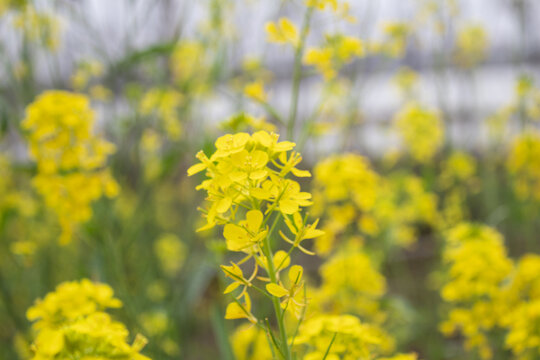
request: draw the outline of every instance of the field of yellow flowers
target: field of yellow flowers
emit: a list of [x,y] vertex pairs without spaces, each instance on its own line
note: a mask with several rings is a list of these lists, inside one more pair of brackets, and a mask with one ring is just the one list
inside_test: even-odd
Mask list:
[[[158,360],[162,359],[285,360],[540,360],[540,77],[538,56],[527,46],[535,36],[525,24],[540,24],[540,5],[533,0],[500,0],[518,30],[514,53],[508,55],[511,79],[505,83],[496,69],[489,74],[508,97],[503,101],[489,101],[497,89],[479,86],[478,76],[493,61],[495,40],[485,26],[466,17],[466,0],[410,0],[405,19],[375,17],[376,0],[216,0],[157,2],[142,0],[93,3],[118,17],[116,32],[103,26],[82,1],[0,0],[0,360]],[[457,82],[468,101],[456,109],[449,84]],[[378,118],[367,110],[376,99],[393,97]],[[165,25],[156,42],[144,43],[145,35],[157,33],[158,24]],[[105,28],[106,38],[99,37],[99,28]]]

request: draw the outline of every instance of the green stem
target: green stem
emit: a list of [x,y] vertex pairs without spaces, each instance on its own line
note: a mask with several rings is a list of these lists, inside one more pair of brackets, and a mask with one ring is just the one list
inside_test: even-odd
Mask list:
[[[282,311],[278,298],[272,295],[272,300],[275,314],[279,330],[282,350],[283,355],[285,360],[291,360],[291,353],[288,344],[287,336],[286,331],[283,320]],[[277,283],[277,277],[273,261],[273,255],[271,250],[271,246],[270,242],[271,236],[276,225],[279,221],[281,217],[281,213],[278,213],[270,230],[264,241],[264,245],[265,255],[267,259],[268,269],[268,274],[272,283]]]
[[295,54],[293,74],[293,79],[290,111],[287,126],[287,137],[289,140],[293,140],[294,131],[294,127],[296,120],[299,94],[301,77],[302,63],[301,63],[305,45],[305,41],[308,33],[312,16],[314,11],[314,7],[308,7],[305,14],[302,27],[299,43],[296,49]]
[[225,325],[223,321],[224,317],[217,306],[215,304],[211,309],[211,315],[212,325],[216,338],[221,356],[222,359],[227,360],[234,360],[235,358],[228,337]]

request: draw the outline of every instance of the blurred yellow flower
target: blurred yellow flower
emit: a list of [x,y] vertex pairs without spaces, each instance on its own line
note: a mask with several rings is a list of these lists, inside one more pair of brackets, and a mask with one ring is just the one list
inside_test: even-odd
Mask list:
[[427,163],[431,161],[443,144],[444,140],[444,129],[442,121],[438,113],[427,109],[416,103],[408,103],[396,114],[394,119],[395,127],[401,138],[402,142],[406,149],[415,160],[422,163]]
[[485,59],[488,48],[488,40],[486,31],[481,25],[471,25],[473,24],[465,26],[458,32],[456,42],[456,48],[455,57],[458,64],[466,68],[473,67]]
[[72,358],[83,352],[87,358],[114,358],[126,360],[151,360],[139,352],[146,343],[146,339],[138,334],[132,346],[126,342],[129,333],[123,324],[112,319],[109,314],[104,311],[108,308],[117,308],[123,305],[119,300],[114,298],[112,289],[108,285],[96,283],[84,279],[79,282],[66,282],[58,285],[55,291],[47,294],[45,298],[37,301],[27,312],[27,319],[34,321],[33,328],[36,334],[32,349],[34,353],[33,360],[47,360]]
[[62,230],[60,242],[64,244],[70,242],[74,231],[78,224],[87,221],[92,215],[91,204],[103,195],[114,197],[119,193],[119,187],[106,166],[107,157],[115,151],[114,145],[91,133],[95,115],[89,105],[89,99],[82,95],[61,91],[46,91],[26,108],[26,117],[22,123],[23,130],[27,130],[31,156],[37,161],[38,172],[33,181],[33,185],[43,197],[48,207],[57,214]]
[[187,246],[174,234],[164,234],[154,242],[154,251],[159,261],[160,266],[167,275],[173,277],[182,267],[187,255]]
[[183,129],[179,116],[179,107],[184,103],[184,96],[179,92],[171,88],[153,88],[145,93],[139,105],[140,112],[144,115],[149,115],[155,113],[161,121],[161,125],[170,140],[178,141],[182,135]]
[[254,100],[259,102],[264,103],[267,101],[268,96],[264,89],[264,85],[262,81],[259,80],[248,84],[244,87],[244,94],[248,97]]
[[241,360],[272,360],[273,358],[271,349],[267,341],[266,333],[258,327],[248,324],[244,324],[235,329],[230,338],[231,343],[236,359]]
[[295,47],[299,44],[299,38],[298,31],[295,25],[286,17],[282,17],[276,22],[268,22],[265,27],[268,37],[268,41],[271,42],[281,44],[290,44]]
[[306,65],[312,65],[328,80],[333,78],[341,67],[356,58],[364,56],[364,45],[360,39],[338,33],[338,34],[331,35],[327,34],[324,46],[319,48],[310,48],[307,50],[303,60]]
[[522,134],[513,141],[506,163],[507,170],[512,177],[514,190],[519,197],[524,200],[529,199],[540,201],[540,133],[532,131],[531,132]]

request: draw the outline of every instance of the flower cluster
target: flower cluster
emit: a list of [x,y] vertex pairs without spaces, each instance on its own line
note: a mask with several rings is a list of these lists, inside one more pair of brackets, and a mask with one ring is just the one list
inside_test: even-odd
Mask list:
[[329,258],[320,268],[321,283],[320,287],[310,290],[311,301],[310,306],[310,312],[319,312],[333,314],[347,313],[357,315],[364,319],[368,319],[376,323],[381,322],[385,317],[380,308],[380,300],[386,291],[386,280],[377,270],[367,254],[360,249],[346,249]]
[[533,199],[540,202],[540,133],[536,132],[531,132],[523,134],[514,140],[506,164],[508,171],[513,179],[514,190],[519,197],[523,199]]
[[335,77],[339,68],[353,60],[356,56],[358,58],[364,56],[364,46],[360,39],[359,39],[341,34],[329,35],[327,33],[325,44],[321,47],[313,47],[308,49],[304,58],[304,63],[307,65],[312,65],[328,80]]
[[37,162],[38,172],[34,179],[34,186],[44,198],[46,205],[56,213],[62,228],[61,243],[68,243],[77,224],[87,221],[92,215],[91,204],[103,195],[114,198],[120,189],[106,166],[107,157],[115,151],[114,145],[91,133],[95,116],[89,105],[89,99],[82,95],[61,91],[46,91],[27,107],[26,117],[21,126],[27,131],[31,155]]
[[370,225],[376,226],[372,214],[378,198],[380,196],[382,179],[372,168],[368,160],[360,155],[350,154],[332,156],[319,162],[315,167],[314,190],[315,203],[314,212],[318,215],[327,214],[323,227],[327,235],[316,242],[318,253],[325,254],[330,252],[336,236],[347,232],[350,226],[358,226],[372,234]]
[[416,103],[408,103],[395,117],[395,123],[396,129],[400,136],[403,144],[408,153],[417,161],[422,163],[426,163],[431,161],[439,149],[442,147],[444,139],[444,131],[443,124],[439,115],[435,112],[429,110]]
[[250,324],[244,324],[236,328],[230,339],[236,360],[273,360],[271,348],[269,347],[265,331],[257,327],[255,327]]
[[295,342],[299,347],[303,347],[305,352],[303,359],[310,360],[321,359],[325,358],[330,359],[341,359],[345,360],[364,359],[399,359],[404,357],[406,359],[416,359],[415,355],[403,355],[403,354],[388,358],[382,356],[392,351],[393,346],[393,342],[388,335],[376,327],[363,323],[356,317],[349,315],[320,315],[305,321],[300,328],[298,335]]
[[[16,29],[20,29],[24,37],[28,41],[42,44],[47,50],[54,51],[58,48],[60,40],[60,22],[55,16],[38,10],[33,6],[26,1],[15,14],[13,21],[13,25]],[[0,14],[2,12],[0,8]]]
[[165,274],[171,277],[177,274],[184,264],[187,253],[186,245],[174,234],[168,233],[159,237],[154,244],[154,252],[159,261],[160,267]]
[[339,235],[360,234],[373,238],[386,239],[392,244],[407,246],[413,243],[416,239],[415,224],[426,224],[434,228],[438,225],[437,198],[425,189],[420,178],[413,176],[405,176],[398,174],[385,178],[376,173],[364,157],[353,154],[333,156],[319,162],[315,168],[315,213],[319,215],[326,214],[323,229],[327,235],[318,239],[316,243],[318,254],[328,254]]
[[402,22],[388,22],[384,24],[383,28],[384,40],[380,43],[372,43],[370,46],[372,52],[376,53],[380,53],[389,57],[395,58],[399,58],[404,56],[408,42],[408,39],[413,30],[409,24]]
[[505,340],[506,347],[510,349],[518,359],[531,359],[540,356],[540,334],[538,331],[538,325],[540,322],[540,276],[540,256],[536,254],[527,254],[520,259],[508,284],[502,290],[500,299],[503,301],[507,310],[501,320],[501,326],[508,329],[508,333]]
[[540,355],[540,336],[538,332],[540,316],[540,256],[533,254],[527,254],[520,258],[516,265],[507,257],[501,234],[486,226],[466,223],[461,223],[448,232],[444,260],[449,266],[446,283],[441,290],[441,295],[450,307],[448,317],[441,325],[441,331],[448,336],[458,330],[467,338],[465,344],[468,349],[477,349],[483,359],[490,359],[493,354],[491,336],[496,330],[505,330],[505,347],[511,350],[516,359],[532,359]]
[[266,25],[266,31],[268,35],[268,41],[273,43],[282,44],[289,44],[294,47],[298,46],[300,38],[296,27],[287,17],[282,17],[276,22],[268,22]]
[[[254,289],[272,299],[280,328],[281,343],[275,348],[283,354],[289,351],[283,323],[283,312],[287,311],[299,318],[304,311],[306,300],[302,266],[291,264],[290,254],[295,248],[307,254],[314,254],[305,247],[304,241],[324,235],[321,230],[316,229],[318,220],[309,225],[301,213],[303,208],[311,205],[311,194],[301,191],[300,183],[288,178],[289,173],[299,177],[311,176],[309,172],[296,167],[303,158],[293,150],[295,144],[287,141],[279,142],[277,134],[260,131],[251,135],[247,133],[228,134],[218,138],[215,144],[217,150],[209,157],[200,151],[196,156],[201,162],[187,169],[189,176],[205,170],[207,178],[196,188],[205,190],[210,207],[203,210],[208,223],[201,229],[211,228],[217,225],[224,225],[223,236],[229,251],[244,253],[244,259],[221,267],[224,272],[233,282],[225,289],[225,293],[242,290],[227,307],[225,317],[229,319],[244,318],[261,326],[267,326],[254,315],[249,290]],[[278,232],[280,236],[289,246],[289,250],[273,252],[271,248],[271,240],[278,222],[282,217],[287,230]],[[246,276],[240,265],[254,259],[252,269]],[[264,289],[255,283],[256,278],[266,282]],[[259,276],[259,269],[264,269],[266,277]],[[287,277],[280,276],[288,268]]]
[[456,53],[455,51],[456,62],[463,67],[468,68],[475,66],[485,59],[488,48],[488,40],[486,31],[482,26],[471,24],[466,26],[465,26],[458,32],[456,40]]
[[179,107],[183,104],[184,99],[181,93],[171,88],[164,89],[152,89],[145,93],[140,104],[140,112],[144,115],[156,114],[160,120],[161,125],[170,140],[178,140],[182,134],[182,126],[178,115]]
[[121,300],[114,298],[112,289],[107,285],[93,282],[85,279],[78,282],[66,282],[58,285],[54,292],[47,294],[44,299],[37,301],[27,312],[28,319],[34,321],[33,328],[36,334],[32,349],[34,353],[33,360],[73,359],[98,359],[151,360],[139,352],[146,343],[146,339],[138,334],[132,346],[126,342],[129,333],[123,324],[112,319],[105,310],[109,308],[117,308],[122,306]]
[[442,193],[440,197],[442,205],[441,214],[445,222],[445,226],[453,226],[467,218],[468,214],[468,210],[466,201],[468,193],[473,193],[479,190],[480,181],[476,175],[477,167],[476,159],[468,153],[461,151],[454,151],[443,161],[437,184]]
[[200,94],[207,90],[210,69],[207,51],[203,43],[196,41],[183,41],[178,43],[172,54],[170,61],[170,67],[175,83],[183,90],[189,89],[195,94]]
[[493,114],[487,120],[487,122],[492,140],[504,141],[505,137],[509,133],[511,120],[518,122],[522,125],[522,129],[528,131],[528,125],[532,122],[536,122],[540,121],[540,89],[534,83],[533,79],[528,76],[520,76],[516,81],[514,89],[514,96],[511,101]]

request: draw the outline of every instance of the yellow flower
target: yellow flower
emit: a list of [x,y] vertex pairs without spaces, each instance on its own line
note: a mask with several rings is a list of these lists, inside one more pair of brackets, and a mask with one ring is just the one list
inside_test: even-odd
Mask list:
[[333,11],[337,11],[338,9],[338,0],[306,0],[305,2],[307,7],[315,7],[319,9],[320,10],[324,10],[327,8],[325,7],[330,7]]
[[290,285],[287,289],[283,284],[270,283],[266,285],[266,290],[272,295],[278,298],[282,298],[281,303],[281,307],[294,314],[299,319],[306,304],[304,297],[304,282],[302,281],[303,269],[300,265],[294,265],[289,270],[288,276],[289,278]]
[[233,302],[229,303],[226,309],[225,319],[232,319],[230,320],[239,319],[244,319],[244,318],[253,323],[258,322],[251,312],[251,300],[248,293],[244,292],[243,294],[244,300],[243,304],[237,300]]
[[239,132],[244,131],[248,129],[252,129],[254,131],[258,131],[262,130],[268,132],[274,132],[277,128],[275,125],[269,122],[263,117],[256,117],[246,113],[242,112],[232,116],[227,120],[221,124],[221,127],[226,130],[230,130],[234,132]]
[[230,339],[236,360],[273,360],[271,349],[268,344],[265,332],[257,327],[252,326],[249,324],[245,324],[236,328]]
[[404,56],[407,45],[408,38],[412,31],[411,25],[403,22],[386,22],[383,26],[383,31],[385,38],[381,44],[372,44],[371,49],[374,52],[380,52],[385,55],[394,58],[399,58]]
[[477,349],[483,359],[491,359],[492,353],[487,337],[487,332],[496,327],[507,311],[498,300],[501,296],[502,285],[511,273],[513,266],[512,262],[507,256],[501,235],[494,230],[484,225],[461,223],[448,231],[447,238],[447,244],[443,253],[443,260],[448,266],[446,276],[447,280],[441,290],[441,298],[451,305],[447,319],[440,324],[441,331],[448,336],[459,330],[466,338],[465,344],[467,348]]
[[[192,166],[187,170],[189,177],[204,170],[207,178],[196,188],[206,190],[209,209],[203,209],[207,219],[207,225],[199,230],[212,228],[216,225],[224,225],[223,234],[228,250],[247,254],[236,263],[221,266],[224,274],[233,281],[225,288],[224,293],[236,294],[233,301],[227,306],[225,318],[230,319],[246,319],[253,323],[258,323],[258,319],[251,312],[251,300],[249,292],[254,289],[268,296],[268,292],[274,296],[282,299],[282,308],[290,311],[298,317],[305,304],[301,266],[295,265],[289,269],[290,284],[288,288],[280,281],[280,273],[290,265],[291,261],[290,253],[296,248],[308,254],[313,254],[300,242],[321,236],[323,231],[316,229],[317,221],[307,226],[300,213],[302,208],[311,205],[311,193],[303,192],[297,182],[288,178],[289,174],[299,177],[309,177],[310,172],[296,168],[302,158],[300,154],[291,151],[296,144],[286,141],[280,142],[277,134],[259,131],[251,135],[247,133],[226,134],[215,141],[216,151],[209,157],[200,151],[196,156],[201,162]],[[289,251],[280,250],[275,252],[271,249],[270,234],[283,218],[295,240],[291,240],[280,231],[283,240],[291,245]],[[248,263],[253,265],[251,275],[245,275],[240,265]],[[274,298],[275,311],[279,321],[283,323],[283,315]],[[256,284],[256,280],[265,282],[267,292],[260,286]],[[280,336],[285,337],[284,327],[280,326]],[[259,276],[260,269],[266,272],[266,276]]]
[[151,336],[154,336],[162,334],[166,331],[169,325],[169,317],[165,312],[161,311],[150,311],[144,313],[140,315],[139,319],[142,326],[147,334]]
[[281,17],[276,24],[276,22],[270,22],[266,23],[266,30],[268,37],[268,41],[271,42],[281,44],[290,44],[296,47],[299,41],[299,37],[297,29],[295,25],[286,17]]
[[196,94],[204,92],[208,86],[207,84],[210,73],[210,68],[208,58],[205,47],[202,43],[195,41],[183,41],[178,43],[173,52],[170,61],[170,68],[176,83],[184,87],[189,87]]
[[154,251],[160,262],[159,263],[163,271],[169,276],[174,276],[183,266],[187,253],[186,245],[174,234],[163,234],[154,244]]
[[409,68],[405,67],[399,70],[394,79],[395,83],[401,91],[405,94],[410,94],[418,82],[418,74],[414,71]]
[[248,97],[254,100],[259,102],[264,103],[267,101],[268,96],[265,91],[264,88],[262,81],[256,81],[246,85],[244,88],[244,94]]
[[538,275],[540,272],[540,256],[536,254],[525,254],[519,261],[511,277],[510,282],[503,287],[500,300],[505,308],[507,309],[501,318],[500,325],[508,330],[505,341],[505,346],[512,350],[513,354],[519,358],[533,358],[540,350],[540,336],[537,330],[537,325],[540,320],[540,278]]
[[162,127],[169,138],[170,139],[175,141],[180,139],[183,130],[178,113],[180,107],[184,101],[183,95],[179,92],[171,88],[161,89],[152,89],[145,93],[140,104],[140,110],[143,115],[149,115],[153,113],[157,114],[161,122]]
[[312,65],[328,80],[332,79],[340,68],[354,59],[364,56],[364,46],[361,40],[356,38],[340,34],[336,34],[334,35],[326,35],[326,38],[324,46],[320,48],[309,48],[306,53],[303,61],[307,65]]
[[31,156],[37,161],[38,172],[33,181],[33,185],[43,197],[47,206],[56,213],[62,228],[60,242],[64,244],[71,241],[72,235],[78,224],[87,221],[92,215],[91,204],[102,196],[115,197],[120,190],[106,165],[107,157],[115,151],[114,145],[91,133],[95,116],[89,105],[89,99],[82,95],[61,91],[46,91],[27,107],[26,116],[22,123],[23,130],[27,130]]
[[321,49],[317,48],[309,48],[306,52],[304,59],[304,63],[307,65],[311,65],[315,66],[320,73],[327,79],[331,79],[336,76],[336,71],[333,66],[332,60],[333,54],[331,49],[325,48]]
[[312,318],[306,319],[302,324],[295,342],[306,350],[303,359],[311,360],[322,359],[328,351],[327,359],[364,359],[377,358],[376,356],[384,354],[392,350],[393,345],[393,341],[386,333],[377,327],[369,324],[363,323],[357,318],[351,315],[318,315]]
[[298,212],[294,212],[292,218],[292,222],[290,218],[285,217],[285,222],[287,226],[290,231],[294,236],[294,240],[289,239],[281,230],[280,233],[281,237],[287,242],[291,244],[296,247],[303,252],[308,254],[313,255],[314,253],[302,247],[301,242],[307,239],[313,239],[324,235],[324,231],[317,229],[318,219],[312,225],[306,225],[304,221]]
[[85,279],[79,282],[68,282],[60,284],[55,291],[50,293],[42,300],[36,301],[35,305],[28,309],[27,318],[36,322],[32,325],[37,334],[32,347],[34,353],[33,360],[64,359],[76,357],[83,352],[87,358],[114,358],[128,360],[151,360],[139,352],[146,343],[146,339],[138,335],[131,346],[126,341],[129,333],[123,324],[113,320],[104,310],[121,306],[122,304],[118,299],[114,298],[112,289],[105,284],[93,283]]
[[320,268],[321,286],[314,291],[312,304],[310,308],[315,312],[324,309],[331,312],[344,312],[358,314],[364,319],[379,320],[383,315],[380,309],[380,300],[386,291],[386,282],[384,278],[377,270],[367,254],[360,250],[345,248],[328,259]]
[[455,54],[458,64],[464,67],[472,67],[476,65],[485,58],[488,47],[488,40],[486,31],[481,25],[467,25],[461,29],[458,33],[456,41],[456,52]]
[[258,210],[252,210],[246,213],[246,220],[238,225],[234,224],[227,224],[224,228],[223,235],[227,242],[227,248],[232,251],[242,251],[249,252],[249,248],[255,245],[265,237],[268,230],[260,228],[263,221],[263,214]]
[[271,207],[279,210],[286,214],[292,214],[302,206],[310,205],[310,193],[301,192],[299,184],[291,179],[283,179],[291,172],[296,175],[305,176],[306,174],[294,167],[300,158],[298,157],[289,158],[279,155],[295,147],[293,142],[278,142],[277,134],[270,134],[264,131],[258,131],[251,136],[246,133],[228,134],[216,139],[216,152],[209,158],[202,153],[196,154],[201,163],[194,165],[188,169],[188,175],[193,175],[201,171],[206,170],[211,179],[205,181],[197,188],[206,190],[212,204],[207,213],[208,227],[214,226],[217,218],[222,224],[225,214],[236,208],[239,204],[250,200],[254,202],[269,202]]
[[416,354],[412,353],[413,354],[400,354],[389,357],[385,357],[377,358],[377,360],[417,360],[418,358]]
[[540,133],[532,131],[531,132],[522,134],[513,141],[506,163],[506,168],[512,177],[514,190],[520,199],[532,199],[540,202]]
[[25,6],[22,7],[22,11],[18,12],[13,19],[13,26],[21,30],[24,37],[28,41],[41,44],[47,49],[51,51],[55,51],[59,48],[60,34],[60,24],[57,18],[50,14],[39,11],[31,4],[25,3]]
[[444,139],[444,130],[442,122],[438,113],[424,108],[418,104],[413,103],[409,103],[396,115],[394,120],[396,128],[399,133],[403,143],[407,150],[415,160],[424,163],[431,161],[439,149],[442,147]]

